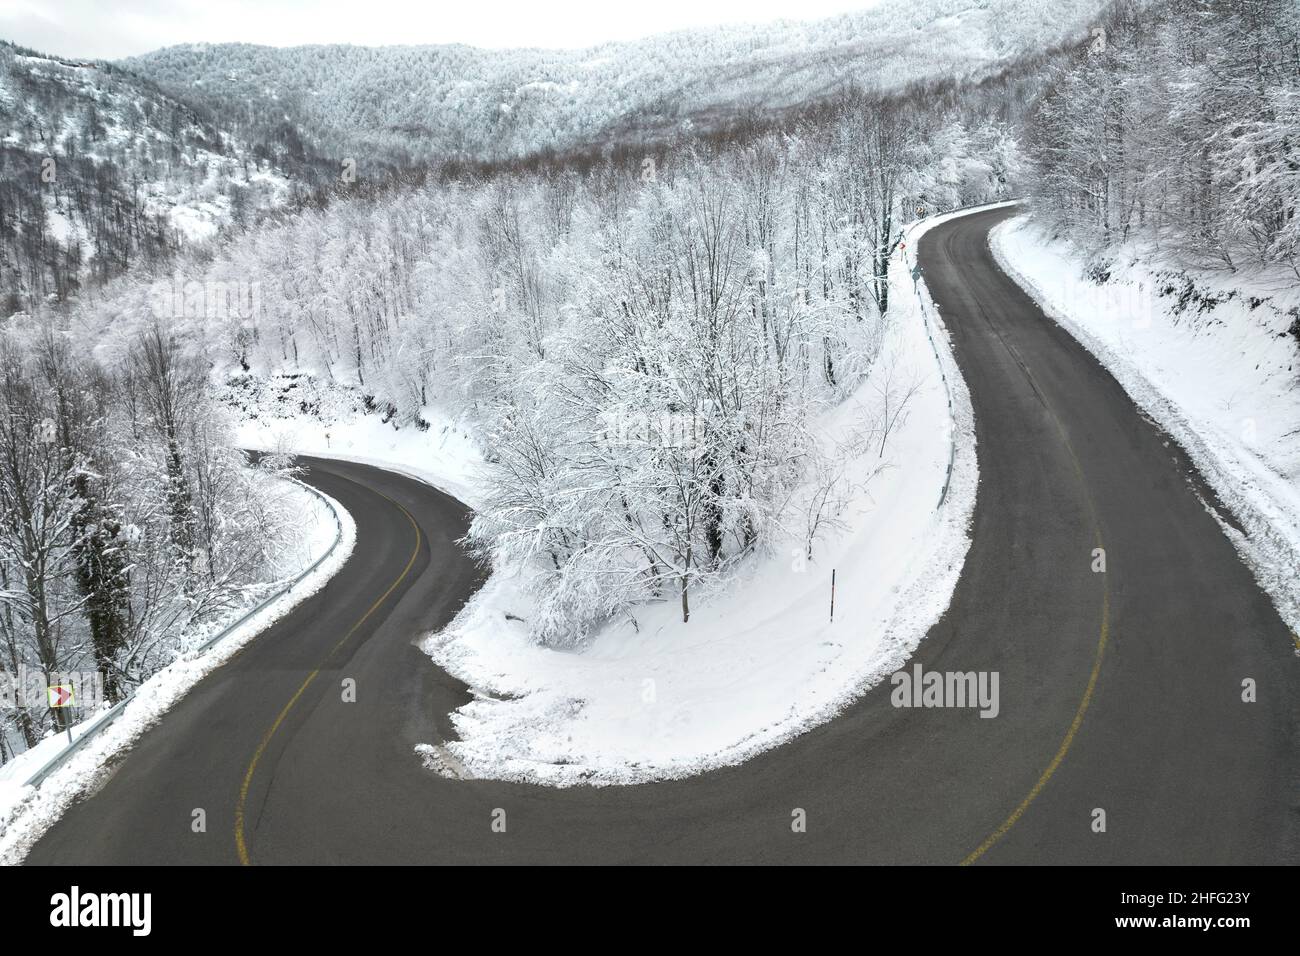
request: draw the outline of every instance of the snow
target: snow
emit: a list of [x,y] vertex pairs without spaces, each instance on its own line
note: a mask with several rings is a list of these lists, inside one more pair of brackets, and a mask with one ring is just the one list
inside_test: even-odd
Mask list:
[[[939,320],[935,325],[938,353],[932,350],[905,262],[897,257],[890,270],[895,293],[892,330],[871,375],[848,401],[826,413],[819,426],[826,441],[844,438],[871,411],[889,375],[916,376],[922,386],[885,451],[883,472],[874,447],[851,463],[852,478],[868,485],[841,516],[844,527],[815,546],[814,560],[806,563],[793,537],[723,590],[699,601],[685,625],[673,600],[636,610],[634,620],[616,621],[578,651],[551,649],[529,641],[522,621],[530,612],[522,581],[496,572],[450,626],[421,643],[438,664],[470,685],[477,699],[451,714],[458,740],[417,747],[428,766],[446,775],[523,781],[561,786],[622,784],[680,777],[739,762],[834,716],[862,692],[902,666],[950,602],[967,550],[977,479],[971,406]],[[947,502],[936,509],[948,466],[949,440],[955,441],[955,461]],[[831,570],[837,578],[835,621],[828,620]],[[941,362],[953,392],[952,417],[938,369]],[[947,216],[924,222],[910,236],[914,239]]]
[[[178,108],[155,90],[138,86],[130,76],[96,66],[17,54],[12,61],[18,69],[12,73],[0,66],[0,103],[11,113],[9,128],[0,142],[41,158],[54,153],[66,157],[62,145],[56,150],[50,144],[79,143],[77,157],[117,166],[122,185],[137,195],[146,214],[164,216],[185,241],[199,243],[215,237],[232,219],[230,199],[222,193],[241,181],[250,211],[279,207],[290,199],[290,179],[273,168],[262,168],[239,141],[222,132],[206,130],[186,112],[175,129],[166,122],[169,111]],[[65,249],[74,242],[87,243],[88,229],[68,208],[55,209],[55,192],[47,191],[46,204],[52,238]],[[17,76],[40,86],[46,106],[55,101],[53,112],[16,95],[13,85]],[[195,143],[211,132],[228,146],[227,155]],[[86,142],[86,110],[92,110],[102,129],[90,142]],[[151,163],[143,157],[167,153],[174,149],[178,156],[167,163]],[[141,111],[152,116],[152,122],[138,122]],[[94,249],[82,249],[93,258]]]
[[[178,203],[167,210],[164,202],[163,207],[172,227],[179,231],[187,242],[201,242],[212,238],[217,234],[225,216],[222,205],[207,201],[196,201],[190,204]],[[150,204],[150,211],[155,211],[156,201]]]
[[[462,150],[478,156],[518,156],[582,146],[671,103],[674,115],[704,117],[757,102],[769,108],[815,101],[853,87],[895,89],[954,77],[976,82],[1011,59],[1077,39],[1104,5],[1100,0],[979,0],[887,0],[868,9],[814,22],[788,20],[683,31],[569,50],[474,48],[457,45],[365,49],[343,45],[267,50],[223,43],[202,51],[184,44],[128,60],[123,64],[166,86],[189,86],[204,91],[203,101],[219,115],[251,108],[275,114],[269,89],[281,90],[306,140],[325,141],[340,134],[382,148],[396,146],[427,159]],[[530,81],[557,85],[522,111],[506,101]],[[505,122],[480,122],[487,113],[510,116]],[[424,130],[393,138],[392,130]]]
[[[355,543],[355,525],[346,510],[330,498],[328,506],[313,494],[294,484],[290,503],[303,516],[300,537],[283,558],[283,578],[293,578],[325,552],[335,540],[337,516],[342,534],[338,544],[320,565],[287,593],[275,600],[207,650],[201,646],[244,612],[234,611],[226,621],[214,621],[202,632],[192,636],[189,651],[144,682],[116,720],[37,788],[26,786],[26,781],[67,744],[65,735],[54,735],[0,768],[0,864],[16,864],[71,804],[88,792],[106,775],[111,760],[125,751],[199,681],[231,658],[238,650],[326,584],[348,559]],[[73,737],[79,737],[102,715],[94,715],[73,728]]]
[[[1171,279],[1157,275],[1162,267],[1139,249],[1117,252],[1109,281],[1100,285],[1082,277],[1085,258],[1072,244],[1048,237],[1027,215],[1000,224],[991,237],[993,250],[1004,270],[1018,281],[1111,372],[1137,405],[1181,445],[1222,503],[1229,508],[1245,534],[1220,519],[1220,523],[1294,634],[1300,629],[1300,483],[1300,362],[1295,339],[1285,333],[1300,296],[1293,278],[1258,275],[1226,278],[1190,274],[1196,285],[1221,297],[1236,292],[1236,297],[1203,309],[1197,303],[1178,313],[1175,295],[1159,294]],[[1250,297],[1268,301],[1251,308]]]
[[478,468],[482,462],[482,452],[468,431],[430,406],[422,410],[421,417],[431,425],[427,432],[411,427],[397,428],[374,413],[319,417],[302,415],[279,417],[264,403],[254,417],[245,418],[236,428],[238,446],[246,449],[311,455],[373,465],[399,472],[427,483],[473,507],[480,499]]
[[52,209],[47,212],[48,227],[51,235],[57,243],[64,246],[77,235],[77,229],[65,214]]

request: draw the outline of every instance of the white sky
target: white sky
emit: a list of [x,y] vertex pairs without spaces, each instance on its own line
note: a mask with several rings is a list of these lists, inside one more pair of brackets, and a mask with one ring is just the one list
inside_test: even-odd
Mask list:
[[814,19],[877,5],[881,0],[577,0],[545,4],[520,0],[259,0],[0,0],[0,37],[48,53],[74,57],[115,59],[177,43],[239,41],[280,46],[314,43],[344,42],[365,45],[441,43],[459,42],[482,47],[583,47],[611,40],[625,40],[691,27],[782,19]]

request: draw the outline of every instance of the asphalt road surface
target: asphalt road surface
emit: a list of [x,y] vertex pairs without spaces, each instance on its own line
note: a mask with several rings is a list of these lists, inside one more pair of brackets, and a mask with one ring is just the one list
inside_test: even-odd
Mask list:
[[[416,482],[366,466],[308,459],[308,480],[347,506],[358,526],[357,550],[335,580],[197,686],[143,737],[96,793],[72,808],[31,851],[29,863],[219,863],[378,863],[568,862],[1159,863],[1297,862],[1297,662],[1291,636],[1210,513],[1215,504],[1176,445],[1140,414],[1109,374],[996,268],[986,236],[1007,210],[972,214],[932,230],[919,244],[924,275],[947,323],[975,406],[980,480],[970,555],[949,610],[914,658],[928,670],[1000,672],[1000,715],[982,720],[974,710],[895,709],[883,684],[825,725],[742,765],[681,781],[624,788],[557,788],[440,778],[422,767],[412,748],[448,735],[447,715],[468,693],[412,645],[413,637],[450,619],[481,579],[455,542],[467,523],[464,507]],[[1257,681],[1257,703],[1241,701],[1244,678]],[[357,681],[357,702],[341,701],[344,678]],[[793,809],[806,811],[807,832],[791,832]],[[206,833],[191,830],[193,809],[207,811]],[[1093,572],[1095,548],[1105,549],[1106,573]],[[496,809],[505,810],[506,832],[491,829]],[[1097,808],[1105,811],[1105,832],[1093,832]],[[851,639],[854,621],[836,622]]]

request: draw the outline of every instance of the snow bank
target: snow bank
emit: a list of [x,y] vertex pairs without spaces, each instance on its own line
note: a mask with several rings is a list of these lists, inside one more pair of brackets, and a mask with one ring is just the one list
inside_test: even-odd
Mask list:
[[[205,651],[201,647],[243,612],[235,612],[225,621],[215,621],[188,641],[192,649],[143,683],[118,718],[37,788],[27,786],[25,781],[66,746],[66,735],[55,735],[0,768],[0,864],[16,864],[48,828],[82,795],[92,791],[112,759],[126,750],[202,678],[226,662],[247,643],[325,585],[349,558],[355,542],[355,525],[346,510],[331,498],[328,504],[297,484],[292,484],[287,503],[302,517],[302,532],[281,563],[282,580],[294,578],[328,550],[336,536],[335,516],[340,521],[342,538],[328,557],[297,585]],[[72,729],[76,738],[99,719],[97,714]]]
[[1218,519],[1293,633],[1300,633],[1300,442],[1300,356],[1287,329],[1300,296],[1294,277],[1234,276],[1229,279],[1164,272],[1131,249],[1117,254],[1107,282],[1099,284],[1083,277],[1085,255],[1066,242],[1051,239],[1025,215],[1003,223],[993,232],[992,247],[1002,267],[1035,297],[1046,311],[1104,364],[1139,407],[1179,443],[1245,533]]
[[[900,667],[948,606],[966,554],[977,479],[972,411],[942,325],[934,318],[935,354],[905,260],[898,256],[891,268],[893,323],[872,374],[850,399],[826,414],[819,427],[827,442],[846,436],[891,381],[918,381],[907,415],[885,449],[883,472],[875,447],[853,462],[851,478],[867,486],[840,517],[845,527],[819,541],[809,563],[793,538],[721,592],[697,601],[685,626],[674,601],[636,609],[635,618],[613,623],[579,651],[550,649],[530,642],[523,622],[530,610],[520,579],[496,573],[449,627],[421,643],[435,661],[473,687],[477,699],[451,715],[459,740],[417,747],[429,766],[448,775],[528,781],[560,786],[622,784],[678,777],[741,761],[832,717],[869,687]],[[944,506],[937,508],[949,464],[950,441],[955,442],[952,478]],[[837,576],[835,619],[829,620],[831,569]],[[914,240],[947,216],[920,224],[908,239]],[[952,392],[952,413],[939,370],[942,363]]]
[[431,408],[422,409],[420,418],[431,425],[425,432],[411,426],[398,428],[378,415],[332,409],[323,417],[309,414],[276,415],[274,405],[263,397],[253,412],[257,417],[244,418],[235,431],[240,448],[309,455],[368,464],[405,474],[432,485],[472,507],[480,501],[480,479],[478,470],[482,463],[482,452],[468,431]]

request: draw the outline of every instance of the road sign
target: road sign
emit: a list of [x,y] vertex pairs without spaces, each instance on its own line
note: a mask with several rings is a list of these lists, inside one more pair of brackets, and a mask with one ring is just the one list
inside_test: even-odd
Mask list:
[[61,708],[75,705],[75,698],[73,684],[59,684],[47,686],[47,697],[50,708]]

